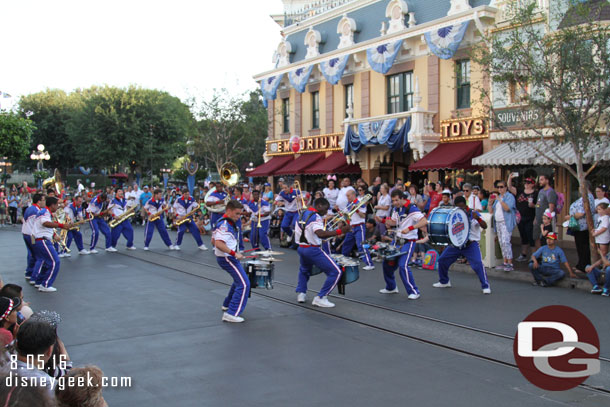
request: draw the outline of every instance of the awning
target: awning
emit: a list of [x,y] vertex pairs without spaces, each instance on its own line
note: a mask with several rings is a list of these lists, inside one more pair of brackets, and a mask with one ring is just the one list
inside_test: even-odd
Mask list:
[[341,152],[333,152],[332,154],[303,171],[304,174],[358,174],[362,172],[358,164],[348,164],[345,155]]
[[127,179],[128,177],[128,175],[124,173],[120,172],[116,173],[107,176],[110,178],[123,179]]
[[301,155],[293,161],[277,170],[273,175],[293,175],[300,174],[304,173],[304,170],[310,167],[316,163],[323,160],[325,155],[324,153],[309,153],[307,154],[303,154]]
[[[576,164],[576,158],[571,144],[562,144],[557,146],[551,139],[544,143],[540,141],[522,142],[515,142],[505,143],[480,156],[473,158],[472,163],[475,166],[495,167],[509,165],[552,165],[552,162],[539,154],[536,150],[543,151],[551,147],[553,151],[548,153],[550,157],[569,164]],[[585,164],[589,164],[599,161],[610,161],[610,141],[604,137],[592,144],[583,158]]]
[[285,155],[283,156],[276,156],[272,157],[269,161],[260,165],[252,171],[246,174],[249,177],[264,177],[270,175],[274,175],[274,172],[279,168],[288,164],[289,162],[294,161],[292,155]]
[[440,144],[433,150],[417,162],[409,166],[409,171],[427,171],[461,169],[473,169],[472,158],[481,155],[483,151],[482,141],[469,141],[471,142],[449,143],[444,143]]

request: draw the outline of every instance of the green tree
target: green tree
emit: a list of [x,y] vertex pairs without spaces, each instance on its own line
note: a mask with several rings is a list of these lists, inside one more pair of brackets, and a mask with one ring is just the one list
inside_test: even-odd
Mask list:
[[35,129],[35,125],[31,120],[20,117],[17,113],[9,112],[0,112],[0,157],[6,157],[13,162],[21,160],[27,157],[29,153],[30,142]]
[[[610,124],[610,28],[606,22],[599,21],[610,9],[609,2],[596,0],[582,2],[570,0],[556,0],[550,10],[539,10],[536,2],[522,2],[508,11],[514,16],[507,30],[492,30],[485,34],[483,45],[476,48],[471,58],[481,66],[492,82],[491,86],[481,86],[482,101],[490,111],[494,126],[498,129],[508,132],[512,138],[520,139],[540,155],[555,165],[564,168],[579,181],[579,192],[583,198],[588,228],[593,231],[593,218],[590,209],[585,179],[598,163],[590,155],[603,143],[607,143],[606,135]],[[508,93],[518,94],[517,105],[540,112],[541,119],[522,114],[523,126],[527,131],[506,129],[494,113],[497,108],[508,106]],[[573,155],[562,154],[559,146],[567,146]],[[597,257],[593,237],[591,247],[593,258]],[[592,164],[588,170],[584,169],[586,164]]]
[[196,156],[203,159],[207,165],[212,165],[218,171],[223,164],[229,161],[234,163],[240,168],[244,168],[249,162],[258,163],[262,161],[267,133],[267,113],[262,103],[260,91],[250,92],[246,98],[232,96],[225,90],[214,92],[210,100],[202,101],[199,107],[194,107],[197,119],[197,134],[194,140],[195,144]]
[[79,95],[69,95],[62,90],[48,89],[47,90],[22,97],[19,103],[19,109],[23,115],[27,115],[34,122],[36,127],[32,139],[32,148],[39,144],[44,144],[46,149],[50,153],[49,167],[53,168],[68,169],[74,167],[77,163],[74,146],[67,133],[66,128],[74,111],[78,104]]

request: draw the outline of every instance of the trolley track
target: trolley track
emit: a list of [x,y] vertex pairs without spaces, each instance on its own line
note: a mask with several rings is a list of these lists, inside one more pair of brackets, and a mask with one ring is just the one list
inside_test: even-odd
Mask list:
[[[327,312],[325,309],[320,309],[273,296],[260,290],[251,290],[252,294],[275,302],[310,311],[335,319],[357,324],[384,333],[422,343],[488,362],[511,368],[518,369],[517,364],[464,349],[456,347],[389,328],[384,327],[350,317]],[[330,296],[349,302],[361,305],[425,320],[431,322],[458,328],[477,333],[508,340],[515,340],[512,336],[452,322],[415,313],[395,309],[368,302],[335,295]],[[229,283],[175,267],[159,263],[152,260],[125,253],[120,251],[119,254],[152,264],[170,269],[186,275],[192,276],[229,287]],[[158,255],[163,256],[193,264],[223,270],[217,265],[183,258],[164,253],[152,252]],[[603,388],[586,384],[582,384],[577,387],[610,397],[610,389]],[[297,287],[292,284],[274,280],[274,283],[288,287]],[[600,357],[600,361],[610,362],[610,358]]]

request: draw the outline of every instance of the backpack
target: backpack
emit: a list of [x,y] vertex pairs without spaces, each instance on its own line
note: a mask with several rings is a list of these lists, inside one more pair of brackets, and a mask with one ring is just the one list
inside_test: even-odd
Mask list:
[[424,258],[423,265],[422,263],[422,268],[428,270],[435,270],[437,266],[437,262],[438,252],[435,250],[431,249],[426,252]]

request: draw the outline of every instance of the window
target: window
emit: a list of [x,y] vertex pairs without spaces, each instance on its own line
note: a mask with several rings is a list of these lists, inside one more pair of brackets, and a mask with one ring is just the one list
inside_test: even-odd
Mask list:
[[457,91],[457,109],[462,109],[470,107],[470,60],[466,59],[464,60],[460,60],[456,62],[457,67],[456,71],[457,81],[456,85]]
[[413,106],[413,72],[409,71],[390,76],[387,78],[388,100],[388,109],[387,107],[388,114],[412,110]]
[[319,113],[320,115],[319,108],[319,92],[314,92],[311,94],[312,102],[312,129],[317,129],[319,128],[320,120]]
[[347,110],[351,107],[353,110],[354,108],[353,104],[354,100],[354,93],[353,84],[347,84],[349,85],[345,85],[345,115],[346,119],[348,116]]
[[509,104],[518,104],[522,103],[526,101],[528,92],[528,88],[527,84],[518,83],[514,80],[509,81]]
[[289,100],[290,99],[286,98],[282,100],[282,129],[283,133],[289,133],[290,131],[289,127],[290,123],[289,117],[290,118]]

